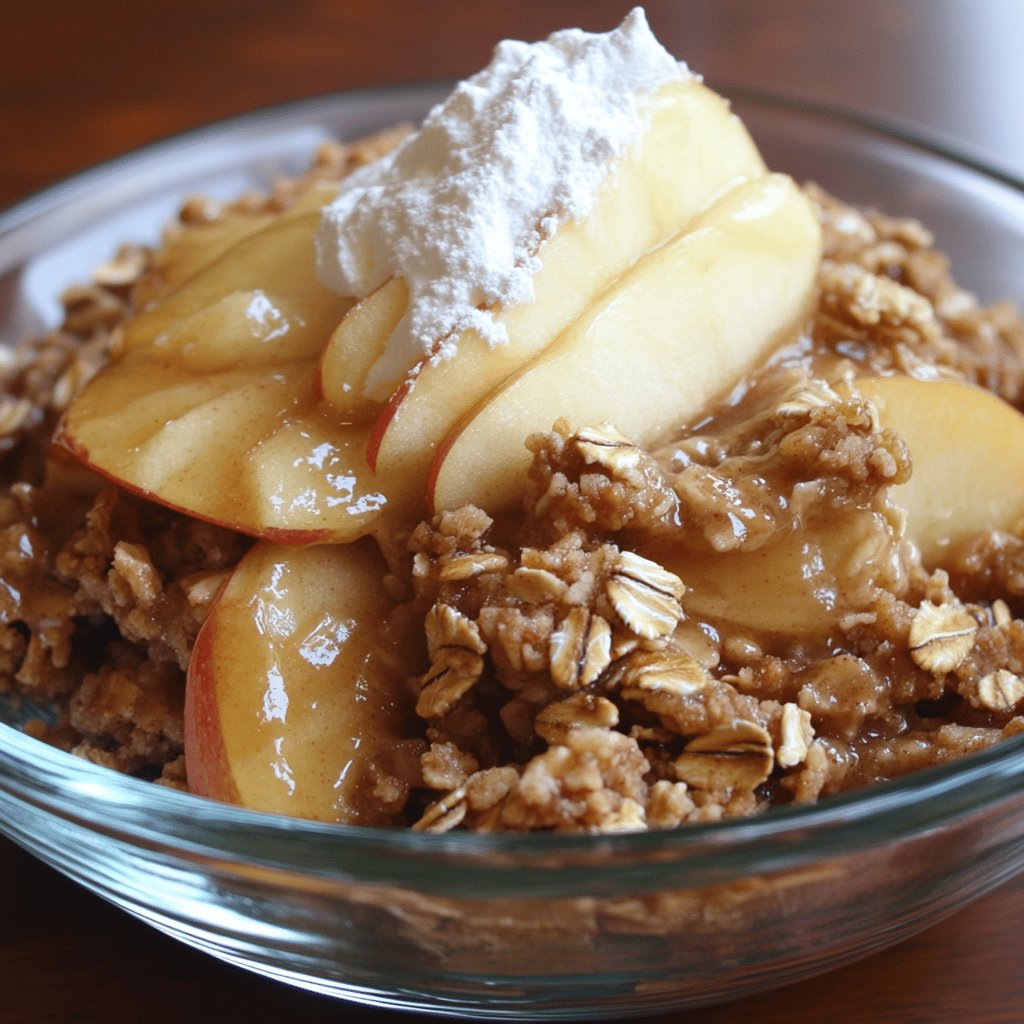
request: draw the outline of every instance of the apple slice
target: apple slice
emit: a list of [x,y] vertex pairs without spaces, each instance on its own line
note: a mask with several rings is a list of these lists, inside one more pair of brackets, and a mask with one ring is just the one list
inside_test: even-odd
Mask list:
[[120,342],[119,354],[159,342],[162,333],[235,292],[258,292],[266,297],[268,304],[292,315],[286,330],[315,340],[318,350],[325,342],[326,337],[353,303],[352,299],[340,297],[322,286],[316,276],[314,238],[319,222],[319,212],[306,211],[290,216],[280,216],[263,229],[244,236],[196,274],[175,288],[161,295],[156,304],[144,311],[127,325]]
[[93,469],[136,493],[194,516],[281,542],[349,541],[368,532],[385,504],[364,458],[369,426],[339,423],[314,396],[314,359],[200,374],[178,363],[161,361],[152,346],[124,356],[97,376],[73,402],[57,432],[57,441]]
[[403,279],[391,278],[352,308],[340,322],[322,352],[317,371],[317,385],[319,392],[342,416],[363,419],[377,414],[381,404],[366,396],[367,377],[373,364],[380,358],[386,341],[404,315],[408,304],[408,290]]
[[[435,363],[426,358],[395,388],[374,428],[367,460],[386,480],[385,489],[395,498],[421,497],[432,449],[460,417],[551,342],[650,249],[672,236],[732,185],[764,174],[763,163],[745,128],[724,100],[697,81],[667,85],[652,98],[650,124],[634,148],[613,166],[591,212],[583,220],[562,225],[541,247],[542,264],[532,279],[536,300],[503,309],[496,314],[508,330],[508,343],[492,347],[473,329],[461,333],[453,357]],[[324,378],[324,394],[335,394],[344,388]],[[373,350],[382,353],[386,339],[379,340]],[[362,387],[359,376],[347,384]]]
[[1024,516],[1024,415],[997,396],[978,387],[954,381],[921,380],[904,377],[859,378],[855,383],[856,390],[876,406],[882,426],[891,428],[905,440],[911,456],[912,472],[909,482],[892,487],[892,501],[907,513],[907,535],[917,544],[926,568],[941,565],[946,554],[957,544],[990,529],[1013,530]]
[[151,346],[141,346],[160,358],[173,360],[185,368],[200,374],[244,367],[250,369],[315,356],[325,336],[343,313],[343,308],[330,304],[311,317],[301,306],[293,306],[280,299],[273,299],[261,289],[231,292],[171,325],[157,336]]
[[365,462],[367,427],[336,422],[329,409],[321,404],[293,419],[285,417],[275,430],[253,447],[246,458],[238,492],[251,509],[256,509],[264,526],[259,532],[281,542],[305,543],[313,539],[345,541],[374,531],[379,518],[389,501],[376,487],[377,482]]
[[246,238],[133,323],[117,355],[73,400],[58,431],[57,440],[99,473],[155,501],[247,533],[294,543],[322,540],[347,541],[366,533],[384,504],[364,456],[370,424],[354,425],[324,414],[313,384],[321,349],[351,303],[317,284],[313,266],[313,233],[318,218],[302,212]]
[[464,419],[440,445],[429,474],[428,492],[435,510],[473,503],[491,512],[514,505],[522,492],[531,455],[522,442],[531,433],[548,429],[560,415],[576,427],[608,420],[638,444],[650,443],[674,424],[685,422],[795,331],[810,309],[820,254],[820,230],[808,201],[788,177],[774,174],[737,186],[677,237],[648,255],[547,350]]
[[157,274],[157,298],[167,290],[178,286],[200,272],[238,242],[270,225],[276,217],[271,213],[255,214],[228,214],[214,221],[174,225],[165,230],[161,247],[154,256],[154,268]]
[[145,294],[155,285],[157,298],[169,288],[178,286],[204,269],[241,240],[262,230],[277,221],[318,210],[333,198],[337,187],[327,182],[312,183],[282,215],[272,212],[226,209],[215,219],[208,221],[175,223],[165,230],[160,249],[155,255],[156,280],[144,282]]
[[198,794],[256,809],[318,820],[377,825],[393,824],[401,802],[378,778],[388,776],[402,752],[412,701],[403,681],[417,669],[415,645],[388,625],[389,605],[380,582],[387,568],[370,542],[318,548],[287,548],[261,542],[249,551],[215,601],[195,645],[188,673],[185,706],[185,754],[189,787]]
[[843,616],[862,609],[870,602],[875,584],[898,587],[890,578],[895,537],[879,512],[856,508],[806,524],[754,550],[719,553],[692,552],[677,545],[665,544],[644,553],[680,577],[687,587],[683,605],[689,618],[709,622],[719,629],[726,627],[757,640],[769,651],[776,636],[788,643],[794,638],[813,639],[830,636]]

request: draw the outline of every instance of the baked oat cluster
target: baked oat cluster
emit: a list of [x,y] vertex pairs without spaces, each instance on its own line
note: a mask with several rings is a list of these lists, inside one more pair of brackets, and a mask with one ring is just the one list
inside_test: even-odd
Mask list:
[[[1024,530],[986,530],[950,552],[941,569],[926,569],[888,495],[914,475],[907,444],[852,382],[864,374],[938,377],[977,384],[1016,406],[1024,400],[1024,325],[1009,304],[982,307],[952,281],[946,260],[921,225],[854,209],[808,185],[824,234],[818,302],[807,327],[700,419],[649,450],[636,446],[611,423],[557,424],[527,440],[532,460],[520,509],[496,517],[468,505],[399,530],[388,547],[388,588],[398,617],[417,621],[419,673],[406,680],[415,717],[395,791],[407,795],[398,819],[418,829],[609,831],[661,828],[744,815],[885,780],[983,748],[1024,728]],[[0,506],[0,689],[56,707],[56,719],[29,723],[32,733],[114,769],[185,788],[182,712],[186,673],[196,637],[219,588],[252,542],[244,535],[147,502],[50,452],[49,438],[72,397],[104,362],[121,325],[171,280],[182,252],[216,242],[224,225],[281,211],[322,182],[336,179],[394,144],[392,136],[351,147],[325,146],[308,177],[226,206],[190,199],[160,249],[125,248],[86,285],[67,291],[62,328],[25,344],[4,363],[0,421],[5,486]],[[788,606],[786,572],[802,579],[819,572],[819,590]]]

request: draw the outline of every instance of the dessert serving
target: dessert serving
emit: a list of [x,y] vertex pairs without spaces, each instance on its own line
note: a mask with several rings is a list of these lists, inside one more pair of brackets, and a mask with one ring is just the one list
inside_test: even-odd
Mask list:
[[65,323],[8,358],[3,409],[2,687],[58,709],[28,731],[110,768],[244,806],[328,821],[421,829],[613,831],[672,828],[812,801],[974,752],[1024,730],[1022,399],[1024,325],[1009,305],[984,307],[957,286],[924,226],[848,206],[816,187],[770,171],[729,105],[659,47],[636,11],[613,34],[558,33],[543,44],[502,43],[490,67],[460,85],[420,128],[322,148],[308,175],[227,204],[190,198],[158,247],[127,246],[64,297]]

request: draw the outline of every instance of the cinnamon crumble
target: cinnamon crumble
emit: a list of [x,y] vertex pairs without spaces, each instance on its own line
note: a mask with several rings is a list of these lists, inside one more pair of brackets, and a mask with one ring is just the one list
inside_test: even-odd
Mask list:
[[[417,829],[608,831],[663,828],[761,812],[775,805],[808,802],[976,751],[1024,729],[1024,532],[986,531],[949,552],[941,568],[923,566],[887,496],[914,473],[906,442],[849,383],[860,374],[933,376],[980,385],[1015,406],[1024,405],[1024,324],[1008,304],[983,307],[959,287],[921,224],[854,209],[808,184],[825,235],[818,304],[806,329],[706,414],[646,451],[607,423],[567,424],[526,439],[533,458],[521,510],[495,518],[469,506],[422,521],[386,551],[396,612],[422,620],[420,673],[408,681],[419,729],[398,789],[409,795],[397,819]],[[326,145],[305,178],[226,205],[190,198],[156,250],[126,246],[85,284],[64,293],[64,324],[5,359],[0,414],[4,482],[0,513],[0,691],[54,705],[57,717],[28,730],[97,763],[183,789],[182,701],[191,648],[218,589],[252,542],[241,534],[149,503],[49,453],[56,419],[118,341],[120,327],[135,311],[278,212],[389,148],[395,135],[351,146]],[[819,573],[818,589],[778,577]]]

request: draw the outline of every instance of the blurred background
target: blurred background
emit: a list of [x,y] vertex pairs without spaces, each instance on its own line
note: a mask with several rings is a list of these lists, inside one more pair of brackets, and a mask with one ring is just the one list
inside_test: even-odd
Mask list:
[[[429,78],[462,77],[486,63],[493,43],[502,37],[537,38],[568,24],[607,31],[634,5],[628,0],[257,0],[88,0],[38,0],[5,6],[0,42],[0,125],[5,145],[0,177],[0,206],[72,172],[173,132],[264,105],[348,88]],[[649,0],[646,6],[652,26],[668,48],[714,82],[758,86],[791,96],[846,106],[925,130],[1003,168],[1024,174],[1024,0]]]

